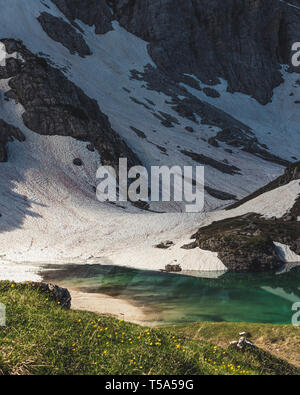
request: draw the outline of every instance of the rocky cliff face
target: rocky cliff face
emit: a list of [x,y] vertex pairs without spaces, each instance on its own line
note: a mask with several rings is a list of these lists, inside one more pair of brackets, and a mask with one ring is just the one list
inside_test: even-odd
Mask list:
[[[130,0],[109,0],[116,17],[125,28],[149,42],[149,51],[153,59],[160,69],[176,78],[180,78],[183,73],[193,74],[207,84],[217,84],[219,76],[228,81],[230,91],[238,91],[251,95],[264,104],[271,100],[273,89],[282,82],[280,70],[280,64],[290,63],[290,49],[293,42],[298,40],[300,35],[300,27],[298,21],[300,10],[278,0],[171,0],[151,0],[146,1]],[[295,0],[293,3],[300,6],[300,2]]]
[[[119,158],[124,157],[128,159],[128,163],[132,166],[140,163],[138,158],[112,128],[107,117],[100,110],[96,100],[91,99],[79,88],[65,77],[60,70],[49,65],[46,60],[30,53],[20,42],[10,40],[2,40],[9,54],[16,52],[21,55],[24,61],[14,59],[0,70],[3,75],[11,77],[9,84],[11,90],[6,93],[6,97],[21,103],[25,110],[22,116],[24,124],[30,129],[37,133],[44,135],[51,135],[70,136],[80,140],[92,143],[91,148],[95,147],[100,154],[102,163],[113,167],[118,171]],[[3,136],[12,135],[19,136],[15,131],[6,127]]]
[[52,0],[73,24],[76,18],[91,26],[95,26],[96,33],[103,34],[112,28],[111,21],[116,19],[129,31],[149,42],[149,54],[160,69],[175,79],[182,79],[184,73],[193,74],[206,84],[215,85],[222,78],[228,81],[228,89],[232,92],[238,91],[251,95],[264,104],[271,100],[273,89],[282,82],[280,64],[290,64],[290,50],[293,42],[298,40],[300,33],[298,21],[300,14],[300,1],[296,0],[292,3],[279,0],[188,0],[184,1],[178,0],[106,0],[97,1],[93,0],[74,1],[68,0]]

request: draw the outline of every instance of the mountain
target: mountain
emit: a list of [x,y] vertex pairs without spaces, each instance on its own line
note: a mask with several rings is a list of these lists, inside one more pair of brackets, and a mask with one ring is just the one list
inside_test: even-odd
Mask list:
[[[0,0],[1,11],[0,38],[0,252],[4,259],[18,261],[72,261],[108,259],[117,264],[160,269],[169,263],[181,263],[182,268],[248,270],[253,267],[243,263],[237,268],[232,268],[227,262],[231,257],[220,259],[219,247],[209,243],[197,233],[197,249],[180,249],[200,226],[209,225],[211,219],[219,220],[226,215],[254,210],[250,201],[229,211],[224,209],[281,176],[286,168],[299,160],[300,82],[299,69],[291,65],[291,45],[300,38],[300,1],[260,0],[185,0],[144,1],[132,0]],[[127,158],[129,166],[205,166],[205,205],[203,213],[186,214],[181,202],[138,204],[124,203],[120,204],[102,203],[96,199],[96,172],[100,164],[111,166],[118,172],[119,158]],[[272,244],[268,244],[267,255],[263,269],[279,265]],[[281,187],[292,200],[299,191],[294,180]],[[275,189],[259,196],[269,200],[270,207],[277,207],[278,193]],[[164,250],[152,247],[170,239],[175,245]],[[280,219],[291,207],[287,202],[282,204]],[[295,253],[299,250],[288,241]],[[288,240],[279,238],[284,245]]]

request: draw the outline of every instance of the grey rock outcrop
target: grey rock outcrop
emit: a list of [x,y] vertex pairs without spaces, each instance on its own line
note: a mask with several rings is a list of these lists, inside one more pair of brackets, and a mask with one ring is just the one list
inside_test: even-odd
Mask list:
[[[194,75],[207,85],[216,85],[221,77],[228,81],[228,90],[232,92],[242,92],[254,97],[261,103],[265,104],[271,100],[274,88],[283,81],[280,70],[281,64],[289,64],[295,73],[300,70],[293,68],[290,61],[292,44],[299,40],[300,32],[299,20],[300,10],[289,5],[291,3],[278,0],[225,0],[221,2],[217,0],[155,0],[149,1],[129,0],[52,0],[72,23],[77,19],[95,28],[96,34],[102,34],[112,29],[112,22],[115,18],[128,31],[149,42],[149,53],[161,71],[175,79],[188,83],[189,78],[196,89],[197,82],[184,74]],[[207,94],[217,98],[218,93],[205,89]],[[294,0],[293,4],[300,7],[300,0]]]
[[[280,71],[280,64],[290,64],[290,52],[292,43],[298,41],[300,36],[300,27],[299,22],[300,10],[278,0],[184,0],[153,0],[149,1],[127,0],[109,0],[118,21],[128,30],[149,42],[149,51],[152,58],[160,69],[176,78],[181,78],[183,73],[193,74],[206,84],[211,85],[217,84],[220,77],[228,81],[228,91],[239,91],[255,97],[259,102],[264,104],[270,101],[272,97],[273,89],[283,81]],[[295,4],[300,6],[299,0],[295,0]]]
[[[142,73],[136,70],[131,70],[131,79],[143,81],[147,83],[147,89],[164,93],[172,99],[168,103],[180,116],[198,124],[197,118],[201,118],[201,124],[209,125],[218,127],[222,130],[213,138],[215,148],[218,144],[216,140],[220,141],[248,152],[265,160],[286,166],[290,163],[268,151],[267,147],[261,144],[250,127],[213,105],[197,98],[189,92],[179,83],[175,83],[170,76],[166,75],[160,70],[155,68],[148,64]],[[153,115],[160,119],[165,127],[172,127],[173,123],[169,120],[162,117],[162,113],[159,114],[153,113]],[[189,85],[191,80],[197,82],[193,78],[189,78]],[[211,138],[208,143],[211,143]]]
[[36,288],[46,293],[50,293],[59,304],[60,305],[64,308],[69,309],[71,308],[71,297],[70,293],[67,288],[62,288],[56,285],[42,282],[43,283],[31,283],[32,287]]
[[[273,240],[278,241],[282,236],[283,227],[275,229],[273,221],[268,221],[258,216],[253,215],[231,218],[215,222],[208,226],[202,228],[191,238],[195,238],[195,242],[183,247],[188,248],[199,248],[218,253],[219,258],[230,272],[259,272],[272,270],[280,268],[282,263],[277,254]],[[291,229],[285,229],[288,235]]]
[[48,35],[52,40],[59,42],[69,50],[71,54],[78,53],[82,57],[86,56],[91,55],[90,49],[86,43],[81,33],[77,32],[74,27],[67,23],[62,18],[58,18],[46,12],[44,12],[37,18],[40,23],[43,29]]
[[139,159],[112,128],[107,117],[101,111],[96,100],[91,99],[78,87],[66,78],[61,71],[49,65],[45,59],[35,56],[20,43],[14,40],[2,40],[8,53],[17,52],[21,53],[24,61],[16,71],[16,75],[12,76],[9,82],[11,90],[7,93],[8,97],[14,97],[24,107],[25,111],[22,115],[24,123],[30,130],[43,135],[51,135],[70,136],[80,140],[90,142],[99,152],[102,164],[114,167],[118,173],[119,157],[127,158],[130,167],[140,163]]

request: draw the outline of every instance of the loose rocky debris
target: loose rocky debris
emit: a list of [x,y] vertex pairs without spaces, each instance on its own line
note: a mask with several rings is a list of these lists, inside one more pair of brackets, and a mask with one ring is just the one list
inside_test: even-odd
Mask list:
[[172,246],[174,245],[173,241],[165,241],[167,242],[162,242],[154,247],[157,247],[155,248],[164,249],[168,249]]
[[161,270],[168,273],[177,273],[182,271],[182,269],[180,265],[178,264],[169,264],[167,265],[166,265],[164,270]]

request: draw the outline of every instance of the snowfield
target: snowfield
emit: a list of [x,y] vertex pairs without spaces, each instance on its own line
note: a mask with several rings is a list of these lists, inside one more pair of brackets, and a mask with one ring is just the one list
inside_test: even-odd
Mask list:
[[[9,162],[0,164],[0,254],[3,260],[15,262],[98,262],[104,258],[114,264],[154,270],[163,269],[166,264],[180,264],[183,270],[222,271],[227,270],[215,253],[198,249],[186,250],[180,248],[199,227],[223,218],[254,212],[270,217],[280,217],[291,208],[300,192],[299,180],[262,195],[232,211],[221,210],[228,202],[221,201],[207,194],[204,213],[186,214],[180,204],[164,205],[165,214],[141,211],[128,205],[123,209],[114,205],[97,202],[95,194],[96,172],[101,160],[97,152],[91,153],[84,143],[70,137],[40,136],[25,127],[22,120],[23,107],[13,101],[2,100],[8,88],[8,80],[0,80],[0,118],[22,130],[27,141],[9,143]],[[153,165],[198,165],[192,159],[182,154],[181,149],[201,153],[221,162],[225,160],[241,169],[240,174],[225,174],[209,166],[205,167],[206,185],[242,198],[282,174],[285,168],[237,149],[230,153],[223,150],[229,147],[223,142],[218,150],[202,140],[216,135],[220,129],[199,124],[196,128],[193,122],[179,116],[166,102],[170,98],[163,93],[147,90],[143,81],[130,79],[130,70],[143,71],[147,64],[154,65],[147,51],[147,43],[126,31],[115,22],[111,31],[103,35],[96,35],[94,29],[76,21],[84,32],[84,37],[93,54],[85,58],[70,54],[65,47],[49,38],[36,18],[44,11],[67,20],[51,1],[21,0],[0,0],[1,15],[0,38],[7,38],[22,39],[26,47],[34,53],[43,53],[90,97],[96,99],[102,112],[108,116],[112,126],[141,159],[148,169]],[[226,92],[226,81],[215,87],[222,96],[213,99],[194,89],[186,87],[191,93],[225,111],[251,127],[261,143],[266,144],[271,152],[288,160],[299,155],[299,129],[300,117],[299,104],[294,103],[297,92],[296,81],[300,76],[285,72],[283,65],[284,83],[275,89],[273,101],[264,106],[244,94]],[[2,263],[0,267],[0,279],[33,280],[39,278],[33,267]],[[142,103],[147,99],[154,103],[153,107],[177,118],[180,123],[171,129],[167,128],[146,108],[131,100],[130,95]],[[154,249],[155,244],[171,239],[176,244],[168,250]],[[143,131],[147,138],[140,138],[132,131],[131,126]],[[80,168],[73,165],[73,159],[80,157],[84,165]],[[197,133],[190,133],[184,129],[189,126],[197,129]],[[164,146],[165,154],[157,146]],[[289,97],[291,91],[296,95]]]

